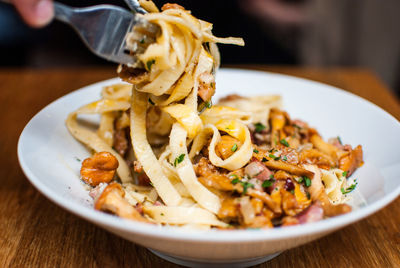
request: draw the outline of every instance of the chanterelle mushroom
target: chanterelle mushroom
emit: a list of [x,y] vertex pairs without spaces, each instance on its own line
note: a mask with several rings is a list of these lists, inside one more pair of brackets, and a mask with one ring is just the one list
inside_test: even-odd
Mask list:
[[112,180],[119,165],[118,161],[115,156],[108,152],[100,152],[95,154],[91,157],[84,160],[82,164],[80,172],[82,180],[88,184],[92,186],[96,186],[101,183],[108,183]]
[[129,204],[127,200],[124,200],[125,192],[119,183],[113,182],[106,187],[98,199],[95,204],[95,209],[101,211],[110,212],[119,216],[123,218],[130,219],[138,221],[147,222],[147,221],[134,207]]

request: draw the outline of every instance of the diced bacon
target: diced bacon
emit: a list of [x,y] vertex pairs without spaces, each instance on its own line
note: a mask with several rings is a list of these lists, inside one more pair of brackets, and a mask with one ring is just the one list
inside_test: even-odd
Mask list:
[[323,219],[324,211],[319,202],[316,202],[308,207],[308,208],[296,216],[300,224],[315,222],[319,221]]
[[246,166],[245,169],[245,173],[249,176],[253,178],[256,178],[261,181],[269,180],[272,173],[266,166],[257,159],[254,157],[253,156],[251,163]]

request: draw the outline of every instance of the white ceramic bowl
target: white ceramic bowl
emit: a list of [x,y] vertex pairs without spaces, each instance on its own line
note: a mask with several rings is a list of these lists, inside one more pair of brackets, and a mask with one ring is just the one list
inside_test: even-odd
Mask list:
[[398,144],[400,133],[400,123],[390,115],[375,105],[357,96],[333,87],[315,82],[283,75],[261,72],[232,69],[223,69],[218,72],[216,98],[233,93],[249,95],[279,94],[283,96],[284,107],[293,118],[301,118],[317,128],[324,138],[340,135],[344,142],[354,145],[363,144],[365,165],[355,173],[359,183],[355,198],[365,199],[366,203],[349,214],[305,225],[267,230],[211,231],[186,230],[170,227],[159,227],[125,220],[96,211],[92,207],[92,201],[79,178],[80,159],[88,157],[89,153],[82,145],[71,137],[64,124],[67,114],[85,104],[99,98],[101,87],[120,81],[113,79],[94,84],[73,92],[53,102],[37,114],[27,125],[21,135],[18,146],[18,154],[21,166],[27,177],[38,190],[61,207],[124,238],[154,250],[168,260],[168,255],[185,260],[213,263],[255,264],[266,260],[270,255],[311,241],[368,216],[382,208],[395,199],[400,194],[400,152],[392,147]]

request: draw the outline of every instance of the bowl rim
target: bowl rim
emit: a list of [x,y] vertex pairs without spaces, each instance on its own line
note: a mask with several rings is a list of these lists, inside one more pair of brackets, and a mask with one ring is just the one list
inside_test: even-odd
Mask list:
[[[77,90],[75,90],[59,98],[47,105],[34,116],[30,120],[24,128],[19,138],[17,149],[19,163],[25,175],[35,188],[54,203],[72,213],[91,222],[110,229],[131,233],[171,240],[188,241],[225,243],[226,242],[235,243],[280,240],[312,235],[320,233],[333,231],[360,220],[376,212],[386,206],[397,198],[400,194],[400,185],[388,194],[370,204],[356,210],[348,214],[342,215],[312,223],[281,228],[273,228],[265,230],[260,229],[232,230],[189,230],[178,227],[154,225],[132,221],[120,218],[71,202],[65,197],[58,195],[54,192],[44,183],[40,179],[30,168],[26,162],[23,153],[23,147],[26,134],[33,121],[50,106],[56,105],[65,99],[93,87],[99,87],[102,85],[119,81],[119,78],[112,78],[85,86]],[[371,102],[354,94],[339,88],[326,84],[311,80],[288,75],[269,72],[244,69],[230,68],[222,68],[220,72],[232,72],[249,73],[274,76],[279,78],[290,79],[300,82],[311,83],[320,87],[324,87],[324,90],[340,92],[349,96],[356,100],[364,102],[383,115],[389,120],[400,126],[400,122],[390,114],[378,106]]]

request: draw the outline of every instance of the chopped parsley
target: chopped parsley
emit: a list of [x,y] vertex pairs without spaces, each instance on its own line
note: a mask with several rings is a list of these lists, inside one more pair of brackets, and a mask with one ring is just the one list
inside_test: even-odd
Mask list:
[[338,136],[337,135],[337,139],[340,144],[343,145],[343,144],[340,137]]
[[144,36],[140,41],[141,44],[144,44],[145,40]]
[[263,189],[264,188],[268,188],[268,187],[272,186],[275,181],[273,178],[269,180],[265,180],[262,184]]
[[164,216],[164,213],[160,213],[161,216]]
[[311,186],[312,183],[310,178],[309,178],[305,176],[298,178],[297,181],[298,183],[302,183],[305,184],[303,185],[307,187]]
[[231,151],[234,152],[238,149],[238,145],[236,143],[231,147]]
[[239,179],[238,175],[234,174],[232,174],[228,177],[234,179]]
[[304,177],[304,184],[306,187],[310,187],[312,183],[310,178],[304,176],[303,179]]
[[253,152],[258,154],[260,152],[256,149],[254,149]]
[[206,103],[205,101],[205,107],[209,109],[212,107],[212,102],[211,101],[207,101]]
[[291,195],[292,194],[295,194],[294,188],[293,190],[290,190]]
[[268,154],[270,155],[268,156],[274,160],[280,160],[280,157],[278,157],[272,154]]
[[346,189],[342,188],[341,189],[342,194],[347,194],[353,191],[356,187],[358,183],[356,180],[355,183],[350,186]]
[[347,177],[348,171],[344,171],[342,174],[343,177]]
[[146,62],[146,67],[147,71],[150,71],[153,64],[156,62],[155,59],[153,59]]
[[242,182],[244,181],[240,182],[242,184],[243,188],[243,194],[246,194],[248,188],[254,188],[254,185],[253,184],[248,182]]
[[148,98],[148,102],[152,105],[156,105],[155,104],[151,99],[152,98]]
[[232,184],[234,185],[240,182],[240,179],[237,177],[232,180],[231,181]]
[[263,157],[262,160],[262,162],[267,162],[269,160],[267,158]]
[[281,144],[287,147],[289,147],[289,143],[285,140],[287,139],[281,139],[280,142]]
[[256,123],[255,126],[255,132],[259,132],[258,133],[263,131],[266,127],[266,126],[261,123]]
[[177,164],[181,163],[184,159],[185,154],[182,154],[178,156],[174,161],[174,165],[176,168]]
[[311,197],[309,192],[306,192],[306,195],[309,200]]
[[75,157],[75,160],[79,162],[82,162],[80,161],[82,160],[77,157]]
[[286,155],[282,157],[283,162],[284,161],[287,161],[287,156]]
[[242,194],[246,194],[249,187],[250,188],[254,188],[254,184],[250,183],[249,182],[240,180],[235,174],[235,176],[237,177],[232,180],[231,181],[232,184],[235,185],[239,183],[242,185],[243,189],[243,190]]

